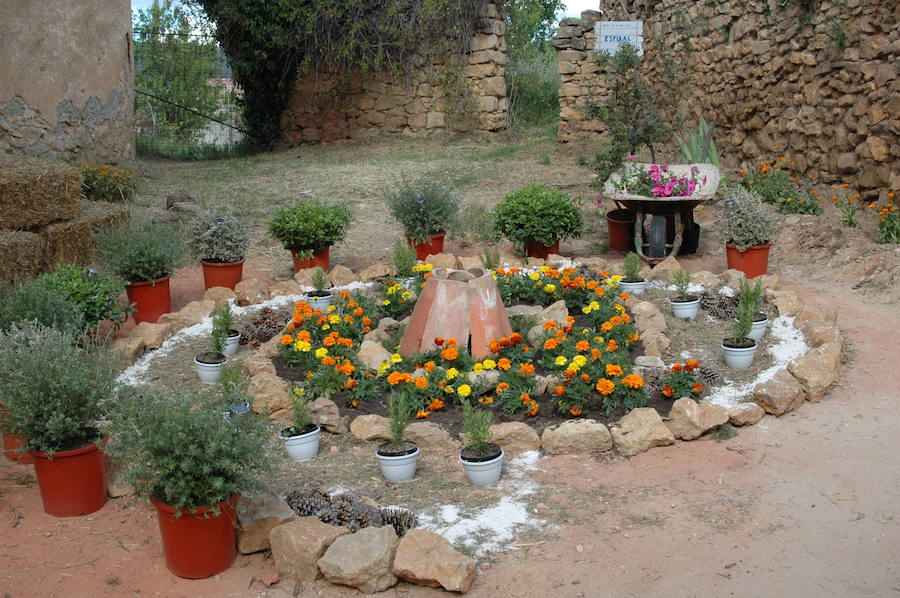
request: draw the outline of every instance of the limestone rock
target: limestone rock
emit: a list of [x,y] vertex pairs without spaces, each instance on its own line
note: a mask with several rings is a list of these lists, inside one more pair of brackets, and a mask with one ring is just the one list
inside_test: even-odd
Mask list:
[[798,319],[802,321],[821,321],[834,324],[837,322],[838,314],[836,310],[827,310],[808,305],[804,305],[797,315]]
[[135,329],[134,333],[136,337],[140,339],[148,350],[154,350],[159,348],[163,343],[172,333],[175,327],[170,323],[159,323],[141,322]]
[[327,580],[333,583],[354,587],[368,594],[382,591],[396,584],[397,578],[392,571],[392,564],[399,541],[393,526],[365,528],[353,534],[337,538],[318,561],[318,568]]
[[171,323],[175,331],[201,322],[204,318],[208,317],[215,307],[215,303],[210,300],[192,302],[188,304],[178,312],[168,313],[161,315],[157,323]]
[[451,437],[447,431],[440,426],[432,422],[419,421],[411,423],[407,428],[407,440],[414,442],[423,450],[456,450],[460,448],[460,443]]
[[511,455],[515,455],[530,451],[535,451],[540,449],[541,445],[541,441],[536,431],[530,426],[521,422],[506,422],[498,424],[492,425],[490,429],[492,441],[501,446],[505,453]]
[[271,493],[261,493],[254,496],[242,495],[238,503],[237,514],[239,524],[237,542],[239,551],[243,554],[249,554],[270,549],[270,532],[276,527],[298,517],[283,499]]
[[793,316],[800,312],[804,305],[794,291],[771,291],[767,290],[764,295],[768,301],[776,307],[780,316]]
[[528,343],[533,346],[539,346],[541,343],[546,331],[544,329],[542,324],[538,324],[530,328],[526,336]]
[[314,288],[312,284],[312,278],[316,268],[304,268],[294,273],[292,278],[298,285],[302,289],[310,289]]
[[441,587],[446,590],[463,593],[469,589],[476,576],[475,564],[473,559],[455,550],[447,539],[436,533],[420,529],[412,529],[406,533],[399,543],[394,559],[393,572],[397,577],[416,584],[432,587]]
[[774,291],[779,289],[780,285],[780,275],[772,273],[774,274],[761,275],[755,279],[761,281],[764,289],[770,289]]
[[662,280],[667,282],[671,282],[673,273],[681,269],[681,266],[673,255],[665,258],[662,262],[654,266],[647,277],[647,280]]
[[824,395],[830,385],[836,380],[840,366],[840,355],[841,349],[839,344],[832,342],[828,342],[812,350],[790,363],[788,367],[789,372],[796,378],[803,390],[808,400],[812,402],[818,402]]
[[805,399],[803,390],[798,381],[788,370],[781,369],[770,380],[756,385],[753,390],[755,402],[767,413],[779,416],[794,410],[802,404]]
[[273,374],[263,372],[251,378],[248,390],[251,397],[251,406],[254,413],[261,414],[267,411],[273,420],[286,414],[290,407],[287,384],[285,381]]
[[389,333],[382,329],[376,328],[363,336],[363,340],[373,342],[380,345],[385,341],[387,341],[392,337]]
[[291,296],[303,294],[298,284],[292,280],[286,280],[284,281],[275,281],[270,287],[269,291],[270,297]]
[[741,426],[754,425],[763,417],[765,413],[762,407],[755,403],[743,403],[729,409],[728,410],[729,421],[732,425],[740,427]]
[[579,258],[580,263],[596,272],[606,271],[608,267],[608,262],[604,258],[598,257],[590,257],[586,258]]
[[624,455],[631,456],[655,447],[672,445],[675,441],[674,436],[654,408],[644,407],[633,410],[620,419],[619,425],[610,429],[616,449]]
[[259,374],[263,373],[275,375],[276,371],[274,364],[270,359],[257,353],[253,353],[244,359],[241,363],[242,370],[246,373],[248,377],[252,378]]
[[650,330],[640,335],[640,339],[644,348],[645,356],[654,356],[661,357],[670,345],[670,340],[666,334],[658,330]]
[[336,403],[332,400],[320,397],[308,405],[308,409],[310,422],[320,426],[329,432],[336,433],[347,433],[349,430],[349,416],[340,416],[340,410]]
[[538,316],[538,323],[543,324],[550,321],[554,321],[561,325],[564,325],[569,313],[564,301],[560,300],[552,304],[543,310]]
[[706,401],[699,403],[689,397],[682,397],[675,401],[670,411],[666,425],[675,437],[684,440],[693,440],[727,422],[729,418],[727,410],[721,406],[712,404]]
[[270,298],[269,285],[262,280],[251,278],[240,282],[235,286],[236,303],[240,306],[256,305]]
[[429,255],[424,261],[434,266],[434,268],[443,268],[458,269],[460,266],[458,259],[454,254],[446,253],[440,253],[438,254]]
[[216,308],[220,307],[225,304],[228,300],[232,300],[236,298],[235,291],[226,287],[213,287],[208,289],[204,292],[203,299],[205,301],[213,301]]
[[374,414],[359,415],[350,423],[350,432],[357,438],[363,440],[386,440],[390,438],[389,425],[389,420],[385,417]]
[[560,377],[549,375],[547,376],[536,375],[533,390],[533,396],[541,396],[549,392],[560,383]]
[[465,270],[476,269],[480,269],[484,267],[480,256],[459,256],[458,259],[460,264],[460,268]]
[[278,355],[281,349],[280,335],[275,335],[272,339],[263,343],[258,347],[257,352],[259,355],[270,359]]
[[830,343],[841,344],[841,335],[840,331],[836,325],[832,323],[819,320],[801,320],[799,328],[803,333],[811,347],[818,347],[826,343]]
[[692,274],[691,281],[695,284],[699,284],[706,290],[713,290],[721,286],[722,280],[716,275],[708,271],[702,271]]
[[393,274],[393,268],[383,263],[377,263],[369,266],[361,271],[359,275],[360,280],[368,282],[378,278],[390,276]]
[[497,370],[484,370],[479,373],[473,371],[468,373],[467,377],[470,385],[475,389],[476,393],[479,391],[486,391],[495,387],[499,381],[500,372]]
[[509,317],[522,316],[536,316],[542,313],[543,309],[538,305],[514,305],[506,308],[506,312]]
[[382,362],[389,361],[391,354],[379,343],[365,339],[361,344],[357,354],[359,361],[369,369],[374,370],[378,370]]
[[656,305],[648,301],[640,301],[631,310],[634,317],[635,326],[640,334],[650,330],[665,332],[667,328],[665,317]]
[[117,498],[125,496],[133,495],[136,491],[134,487],[126,482],[122,477],[122,467],[113,459],[107,458],[107,465],[106,477],[107,489],[107,495],[111,498]]
[[275,527],[271,530],[269,538],[276,569],[280,575],[304,581],[313,581],[319,576],[318,563],[329,547],[338,539],[350,533],[347,528],[334,526],[322,522],[316,517],[301,517],[294,520]]
[[573,419],[545,429],[541,437],[541,444],[544,451],[551,455],[590,453],[599,453],[613,449],[613,438],[605,425],[592,419]]
[[129,361],[134,361],[143,354],[146,348],[144,340],[137,335],[131,335],[127,337],[118,338],[113,341],[113,349],[119,352]]
[[353,282],[357,282],[359,279],[356,274],[346,267],[341,265],[337,265],[332,268],[328,275],[328,279],[331,284],[336,287],[339,287],[347,285]]
[[403,324],[392,318],[388,317],[384,317],[379,320],[378,324],[378,328],[387,332],[392,333],[400,329]]

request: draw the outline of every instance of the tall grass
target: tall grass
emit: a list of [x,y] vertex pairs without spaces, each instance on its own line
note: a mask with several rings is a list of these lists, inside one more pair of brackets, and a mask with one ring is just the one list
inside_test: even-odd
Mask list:
[[552,49],[546,50],[536,49],[532,51],[520,53],[513,57],[505,70],[510,103],[509,109],[511,124],[515,127],[526,127],[545,126],[556,122],[559,117],[558,91],[561,82],[557,70],[555,54]]

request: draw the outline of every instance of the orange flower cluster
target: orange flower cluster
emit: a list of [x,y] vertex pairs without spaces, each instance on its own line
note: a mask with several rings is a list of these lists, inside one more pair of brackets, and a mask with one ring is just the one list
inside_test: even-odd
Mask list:
[[387,377],[387,382],[391,385],[395,385],[407,383],[411,383],[413,380],[412,376],[410,373],[394,371],[390,373]]

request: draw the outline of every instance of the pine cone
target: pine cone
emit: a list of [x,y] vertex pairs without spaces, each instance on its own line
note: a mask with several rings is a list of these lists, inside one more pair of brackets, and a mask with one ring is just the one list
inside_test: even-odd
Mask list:
[[704,382],[706,386],[714,386],[721,385],[724,380],[723,376],[718,372],[702,365],[697,371],[699,376]]

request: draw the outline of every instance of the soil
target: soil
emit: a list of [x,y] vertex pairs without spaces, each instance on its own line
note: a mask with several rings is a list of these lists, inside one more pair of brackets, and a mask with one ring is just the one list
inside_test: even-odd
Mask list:
[[501,447],[494,443],[488,443],[485,447],[483,454],[479,454],[469,447],[464,447],[461,452],[461,458],[466,461],[472,463],[479,463],[489,461],[499,457],[502,451]]
[[415,443],[407,441],[399,445],[395,445],[389,442],[387,442],[380,444],[377,450],[377,454],[386,457],[396,457],[408,455],[415,453],[418,447]]
[[201,363],[214,365],[223,363],[226,359],[222,353],[214,352],[204,352],[197,355],[196,360]]

